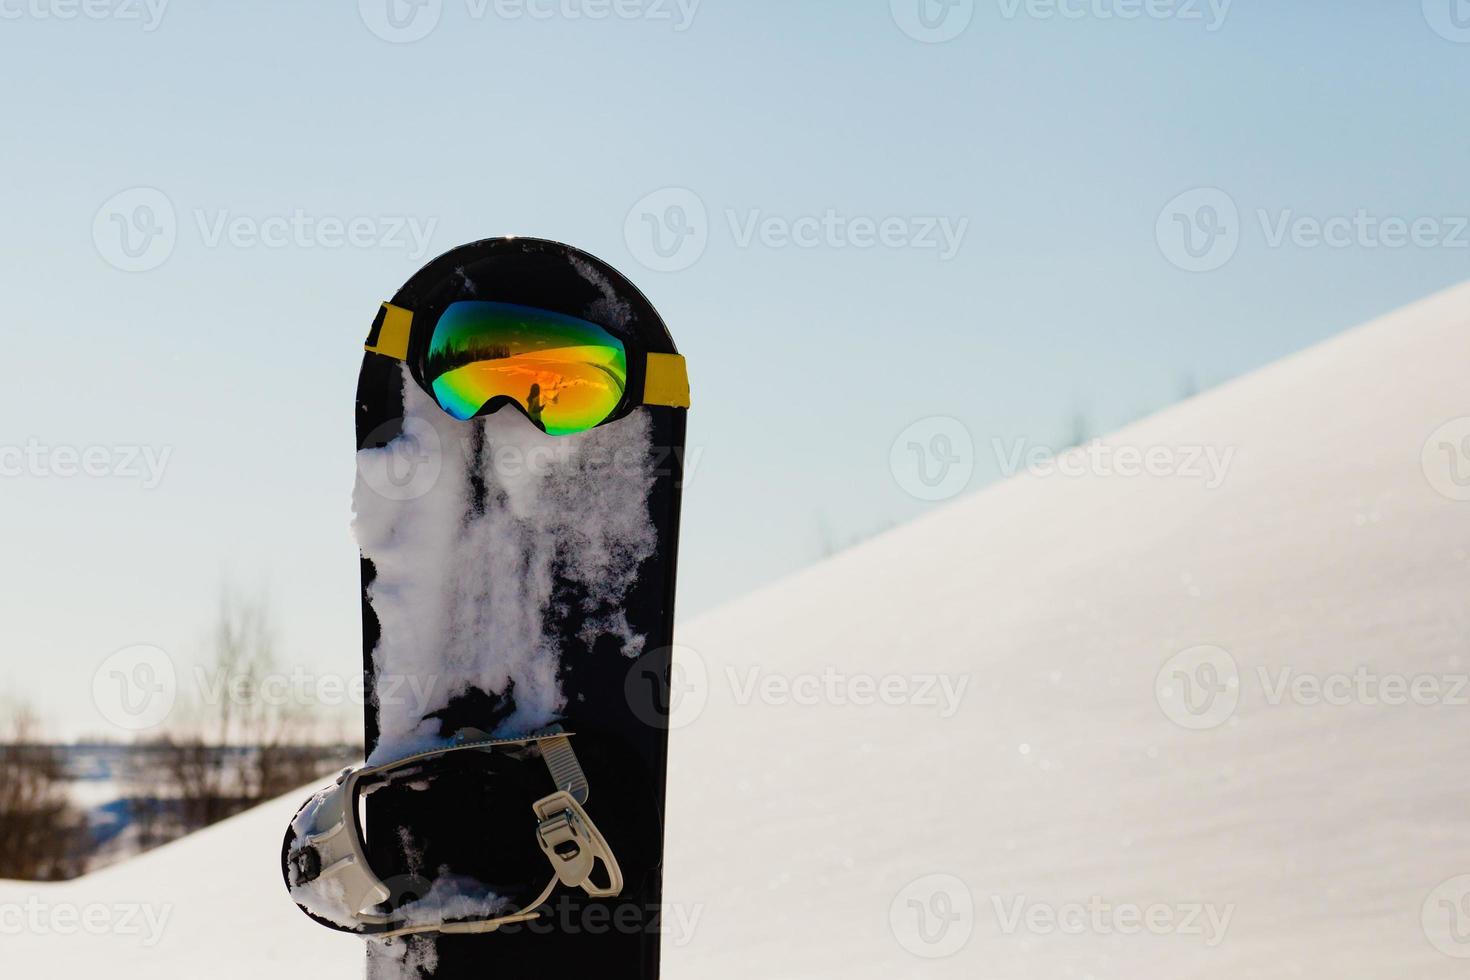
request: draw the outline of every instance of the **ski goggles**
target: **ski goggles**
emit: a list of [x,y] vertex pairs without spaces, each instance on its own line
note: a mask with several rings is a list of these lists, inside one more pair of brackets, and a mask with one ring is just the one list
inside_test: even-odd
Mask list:
[[[281,866],[288,890],[302,910],[324,926],[377,939],[424,933],[465,934],[492,932],[507,924],[536,919],[559,885],[584,891],[591,898],[612,898],[622,893],[623,876],[612,850],[584,808],[590,794],[588,781],[570,744],[570,734],[556,727],[524,739],[492,739],[477,731],[462,732],[450,746],[376,766],[344,771],[332,787],[319,793],[299,809],[285,838]],[[362,822],[363,802],[370,793],[397,784],[425,785],[440,777],[454,761],[505,756],[510,763],[529,754],[545,763],[554,791],[535,800],[527,825],[551,870],[551,878],[533,899],[517,901],[488,894],[456,893],[422,881],[409,893],[381,877],[371,865]]]
[[555,436],[581,432],[623,416],[640,404],[688,408],[689,389],[684,359],[680,355],[638,351],[600,325],[567,314],[512,303],[466,300],[450,303],[431,324],[419,323],[413,311],[388,303],[382,304],[364,349],[408,363],[418,379],[446,413],[460,421],[487,415],[508,404],[515,407],[546,432]]

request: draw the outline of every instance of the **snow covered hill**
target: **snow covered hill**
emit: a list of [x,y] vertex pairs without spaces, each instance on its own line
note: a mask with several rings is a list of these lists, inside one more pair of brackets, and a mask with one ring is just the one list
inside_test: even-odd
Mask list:
[[[1469,285],[1431,298],[1132,426],[1072,460],[1085,474],[1022,474],[684,626],[669,813],[665,975],[671,978],[1108,978],[1463,977],[1470,948],[1470,704],[1470,420],[1470,296]],[[172,910],[156,945],[114,929],[61,941],[1,922],[0,953],[14,975],[259,977],[274,967],[320,978],[361,976],[357,942],[309,925],[287,901],[275,868],[280,835],[299,799],[290,798],[76,883],[45,887],[0,882],[0,904],[140,905]],[[1133,449],[1153,474],[1129,475]]]

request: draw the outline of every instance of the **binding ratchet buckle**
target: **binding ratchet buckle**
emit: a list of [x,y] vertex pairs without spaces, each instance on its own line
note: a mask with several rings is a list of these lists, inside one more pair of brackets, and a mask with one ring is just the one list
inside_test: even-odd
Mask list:
[[[611,898],[621,894],[624,882],[618,860],[584,808],[590,794],[587,778],[571,746],[570,733],[554,728],[523,739],[493,739],[477,731],[462,731],[448,747],[413,755],[387,764],[344,772],[332,788],[312,799],[298,814],[288,837],[284,864],[288,886],[302,907],[325,925],[379,939],[422,933],[466,934],[492,932],[507,924],[535,919],[559,885],[581,889],[592,898]],[[457,752],[500,750],[534,746],[549,770],[556,791],[534,802],[536,842],[552,868],[553,876],[536,898],[515,912],[479,918],[437,922],[409,921],[394,909],[383,910],[392,893],[370,867],[358,815],[358,795],[367,785],[391,782],[394,772],[412,779],[425,765]],[[324,915],[298,896],[298,892],[322,883],[345,900],[338,915]],[[600,863],[605,871],[605,881],[593,881]]]
[[[580,887],[590,896],[596,898],[614,897],[621,893],[622,883],[620,870],[605,840],[577,801],[564,791],[538,801],[534,808],[541,820],[538,830],[538,842],[553,866],[557,879],[566,887]],[[607,885],[597,886],[591,879],[599,859],[609,871],[610,880]]]

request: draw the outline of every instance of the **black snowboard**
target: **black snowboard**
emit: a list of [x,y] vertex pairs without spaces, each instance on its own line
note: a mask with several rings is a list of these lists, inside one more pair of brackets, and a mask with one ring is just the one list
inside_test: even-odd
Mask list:
[[[359,452],[404,451],[407,465],[389,487],[358,477],[357,506],[363,589],[363,649],[369,696],[365,730],[369,756],[396,755],[409,723],[445,739],[466,728],[514,738],[550,721],[568,730],[592,788],[587,808],[621,863],[626,884],[620,898],[597,900],[561,887],[540,919],[482,935],[439,935],[370,944],[368,977],[596,977],[600,980],[651,980],[658,976],[668,693],[686,410],[654,405],[578,436],[547,436],[511,407],[469,422],[424,414],[434,407],[397,360],[367,352],[356,397]],[[385,788],[367,799],[365,830],[373,863],[403,902],[450,872],[513,891],[549,881],[547,861],[535,848],[531,801],[550,788],[549,776],[524,767],[496,774],[477,769],[427,786]],[[676,353],[664,323],[643,295],[615,270],[579,250],[545,240],[490,239],[454,249],[429,263],[390,299],[426,324],[457,300],[487,300],[541,308],[594,322],[646,352]],[[404,678],[400,668],[426,658],[443,657],[443,673]]]

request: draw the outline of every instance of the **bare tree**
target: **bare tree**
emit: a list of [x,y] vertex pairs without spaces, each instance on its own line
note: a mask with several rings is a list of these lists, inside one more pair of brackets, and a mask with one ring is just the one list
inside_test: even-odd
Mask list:
[[0,878],[32,880],[55,880],[77,876],[83,869],[88,833],[84,822],[67,797],[63,761],[55,748],[40,741],[38,721],[30,710],[19,707],[0,728]]
[[164,740],[165,769],[187,829],[197,829],[302,786],[341,764],[343,752],[326,749],[313,706],[294,702],[286,685],[269,683],[278,675],[277,637],[264,599],[242,599],[228,588],[223,591],[212,638],[212,676],[186,723]]
[[174,816],[171,805],[172,794],[168,791],[171,781],[166,769],[158,763],[170,758],[167,741],[149,740],[134,743],[127,755],[124,772],[129,791],[128,812],[136,834],[136,845],[139,851],[151,849],[179,836],[179,832],[171,822],[169,817]]
[[272,706],[257,715],[258,723],[250,759],[251,795],[256,802],[263,802],[297,789],[346,763],[340,738],[330,741],[323,737],[324,729],[303,705]]
[[245,808],[249,795],[238,749],[253,695],[271,658],[273,640],[264,602],[240,600],[228,587],[222,593],[210,641],[212,682],[198,692],[196,701],[183,705],[182,718],[158,743],[168,792],[175,800],[185,832],[208,826]]

